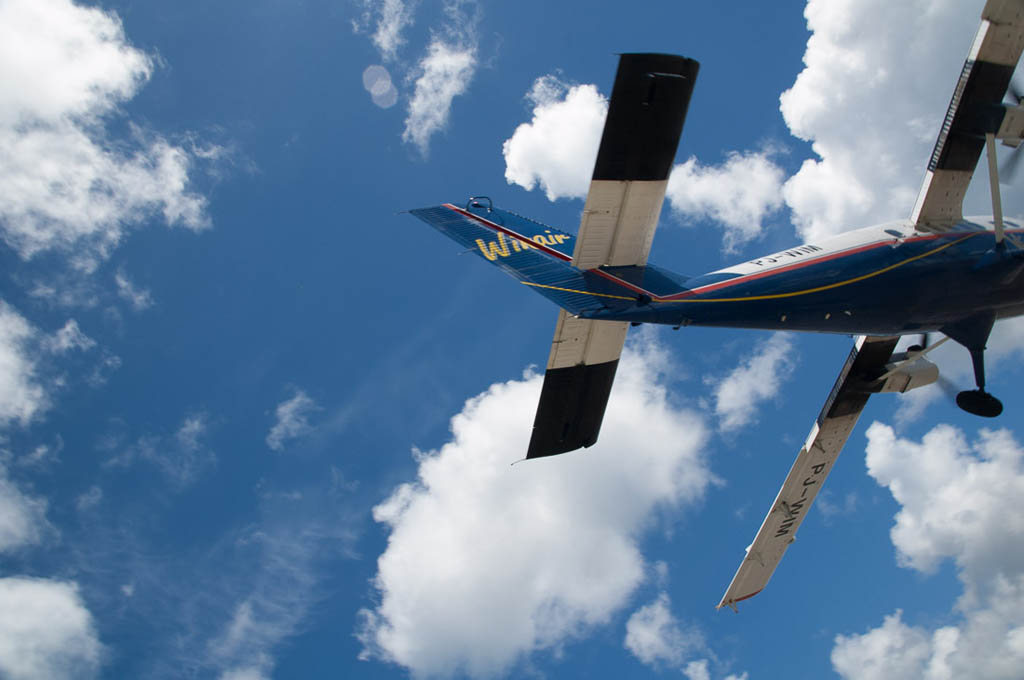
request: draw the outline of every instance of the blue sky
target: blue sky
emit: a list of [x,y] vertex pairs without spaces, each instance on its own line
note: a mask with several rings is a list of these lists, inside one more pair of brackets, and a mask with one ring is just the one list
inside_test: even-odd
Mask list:
[[[852,341],[848,337],[646,327],[631,332],[599,444],[586,451],[509,468],[525,453],[556,309],[400,211],[487,193],[498,205],[572,231],[578,223],[619,51],[684,53],[702,64],[651,260],[690,275],[910,213],[950,94],[979,21],[981,2],[635,3],[627,7],[575,3],[369,0],[71,4],[68,0],[0,0],[0,658],[1,678],[569,677],[804,678],[1015,677],[1024,663],[1024,452],[1020,440],[1022,323],[1000,322],[989,344],[989,387],[1007,406],[1003,418],[986,423],[958,411],[940,386],[872,399],[799,537],[767,589],[735,613],[714,610],[820,408]],[[967,353],[949,343],[932,355],[959,389],[972,386]],[[984,171],[967,194],[967,213],[988,213]],[[1007,214],[1022,214],[1017,185],[1003,192]]]

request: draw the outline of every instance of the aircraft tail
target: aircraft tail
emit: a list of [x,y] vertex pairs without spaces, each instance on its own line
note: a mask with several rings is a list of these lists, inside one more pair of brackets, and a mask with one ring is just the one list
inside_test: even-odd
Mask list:
[[449,204],[412,210],[411,214],[435,228],[555,303],[572,315],[635,304],[636,295],[630,291],[575,268],[571,263],[575,240],[573,235],[491,205],[489,199],[472,199],[465,208]]

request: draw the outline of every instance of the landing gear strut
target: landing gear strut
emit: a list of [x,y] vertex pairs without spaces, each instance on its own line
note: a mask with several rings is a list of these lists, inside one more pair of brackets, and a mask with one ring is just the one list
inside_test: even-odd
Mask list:
[[957,405],[966,412],[983,417],[992,418],[1000,415],[1004,408],[999,399],[988,393],[985,388],[984,349],[995,319],[993,314],[983,314],[946,326],[942,330],[945,334],[968,349],[971,355],[977,389],[959,392],[956,398]]

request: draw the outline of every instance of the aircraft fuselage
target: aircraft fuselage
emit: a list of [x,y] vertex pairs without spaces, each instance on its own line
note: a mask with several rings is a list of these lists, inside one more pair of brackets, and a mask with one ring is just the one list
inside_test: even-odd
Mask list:
[[990,218],[971,218],[944,232],[916,231],[909,219],[848,232],[816,244],[808,244],[685,280],[657,267],[606,269],[588,274],[597,285],[599,280],[615,291],[625,286],[638,297],[635,304],[583,314],[588,318],[650,323],[882,335],[894,335],[935,330],[982,312],[1001,318],[1024,314],[1024,250],[1015,242],[1024,232],[1018,223],[1006,221],[1008,238],[997,248]]

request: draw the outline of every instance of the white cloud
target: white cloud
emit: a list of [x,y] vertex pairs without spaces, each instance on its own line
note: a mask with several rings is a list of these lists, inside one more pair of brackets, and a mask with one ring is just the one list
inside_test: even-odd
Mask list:
[[38,544],[42,541],[45,534],[53,529],[44,516],[48,505],[45,499],[25,495],[7,478],[5,469],[0,465],[0,554],[12,551],[25,546]]
[[962,433],[948,425],[937,425],[919,442],[898,438],[890,427],[876,422],[868,429],[868,473],[889,490],[901,507],[891,534],[900,564],[929,574],[945,559],[954,560],[964,591],[955,606],[963,618],[957,623],[932,629],[904,624],[899,611],[886,618],[881,626],[859,635],[837,636],[832,656],[833,665],[843,677],[860,680],[874,678],[1016,678],[1024,664],[1024,550],[1019,539],[1024,532],[1024,510],[1018,502],[1024,492],[1024,451],[1006,430],[982,430],[976,443],[970,445]]
[[[671,611],[670,597],[663,591],[656,600],[642,607],[631,615],[626,625],[625,647],[643,663],[656,667],[663,664],[676,667],[681,666],[688,652],[703,647],[703,638],[699,633],[683,630]],[[707,664],[704,660],[705,674]]]
[[696,503],[713,479],[701,455],[707,433],[699,415],[671,406],[659,376],[666,360],[652,344],[624,352],[599,442],[588,450],[508,467],[525,453],[541,384],[540,376],[498,384],[471,400],[451,422],[453,439],[438,451],[418,454],[419,481],[401,485],[374,510],[374,518],[390,528],[388,547],[379,559],[375,583],[380,599],[373,611],[363,610],[364,658],[375,656],[407,667],[416,675],[468,674],[477,677],[501,673],[532,652],[555,648],[591,627],[607,622],[644,578],[645,565],[637,542],[656,508]]
[[784,171],[771,160],[769,152],[731,152],[720,166],[703,166],[694,156],[672,169],[666,194],[674,211],[681,217],[709,218],[725,227],[724,243],[728,251],[761,235],[763,220],[782,206],[781,190],[784,178]]
[[[262,680],[273,676],[275,647],[302,629],[303,621],[319,597],[318,584],[323,574],[323,560],[341,545],[347,550],[352,538],[349,528],[341,526],[337,513],[324,523],[320,517],[294,513],[296,508],[275,504],[271,512],[274,517],[272,524],[252,528],[231,542],[246,548],[250,559],[243,561],[245,574],[228,578],[228,589],[234,593],[230,616],[217,633],[206,639],[205,654],[199,654],[208,666],[220,670],[222,680]],[[203,602],[210,596],[208,592],[201,595]],[[187,647],[180,652],[189,654]]]
[[[539,185],[549,200],[586,197],[609,103],[593,84],[570,86],[552,74],[536,79],[526,97],[532,104],[531,122],[520,124],[503,146],[507,182],[531,190]],[[760,235],[763,219],[782,206],[781,190],[784,173],[770,158],[770,152],[728,153],[725,163],[718,166],[704,166],[694,158],[675,166],[670,176],[666,196],[677,215],[712,219],[725,226],[725,244],[730,248]]]
[[774,398],[795,364],[793,356],[793,342],[791,336],[785,333],[777,333],[758,345],[756,352],[719,382],[714,390],[716,414],[719,418],[721,430],[730,431],[757,421],[757,408],[761,402]]
[[267,680],[271,677],[265,673],[263,665],[257,665],[241,667],[230,670],[223,673],[219,676],[220,680]]
[[83,333],[74,319],[69,319],[62,328],[57,331],[54,335],[45,339],[42,347],[52,352],[60,354],[65,353],[73,349],[88,350],[96,346],[96,342]]
[[153,72],[153,59],[128,44],[119,18],[100,9],[75,5],[69,0],[9,0],[0,5],[0,167],[0,236],[25,259],[43,250],[58,249],[70,254],[76,267],[89,271],[121,240],[127,225],[158,214],[167,224],[199,229],[208,225],[204,198],[189,191],[189,171],[196,153],[134,128],[132,140],[114,140],[104,128],[104,121],[118,110],[120,104],[132,98]]
[[[817,158],[808,160],[784,186],[784,198],[804,239],[811,241],[854,228],[910,215],[945,111],[980,17],[983,2],[909,0],[905,2],[809,0],[805,13],[811,33],[804,56],[805,67],[790,90],[781,95],[781,111],[793,135],[811,142]],[[1010,214],[1024,206],[1019,199],[1004,193],[1004,205]]]
[[100,487],[93,485],[85,492],[78,496],[76,500],[76,506],[80,513],[93,508],[99,504],[103,497],[103,492]]
[[376,3],[377,17],[376,27],[371,39],[380,52],[383,58],[387,60],[392,60],[396,58],[398,49],[406,42],[402,36],[402,31],[413,23],[413,14],[417,3],[413,2],[406,3],[401,0],[380,0]]
[[414,143],[423,154],[427,154],[430,139],[435,133],[444,129],[448,121],[453,99],[465,92],[476,70],[477,57],[475,44],[451,43],[440,37],[435,37],[427,48],[427,53],[418,64],[418,74],[413,95],[409,103],[408,112],[402,137],[403,141]]
[[119,296],[130,304],[135,311],[142,311],[152,306],[153,302],[152,296],[149,290],[136,287],[123,271],[119,270],[115,275],[115,280],[117,287]]
[[868,430],[867,464],[869,473],[879,484],[888,487],[901,508],[891,535],[900,563],[926,573],[932,573],[943,559],[950,558],[956,562],[970,598],[975,599],[992,584],[997,574],[1024,574],[1024,546],[1020,545],[1019,537],[1024,534],[1024,511],[1015,500],[1024,497],[1024,453],[1007,430],[991,431],[983,430],[977,443],[970,446],[962,433],[950,425],[937,425],[919,443],[897,437],[891,427],[875,422]]
[[10,680],[52,680],[88,678],[95,676],[101,660],[102,648],[98,640],[92,617],[83,602],[74,583],[16,577],[0,579],[0,675]]
[[[201,412],[186,417],[173,436],[145,435],[119,453],[109,458],[102,464],[106,467],[127,467],[137,459],[147,460],[155,465],[175,487],[183,488],[194,482],[203,470],[215,464],[217,459],[216,454],[203,442],[208,428],[208,415]],[[106,448],[116,448],[115,444]]]
[[710,680],[710,673],[708,669],[708,662],[706,658],[689,662],[683,670],[684,675],[690,680]]
[[34,345],[38,335],[36,329],[10,306],[0,300],[0,427],[5,427],[14,422],[25,425],[48,406],[49,401],[45,390],[38,382],[36,362],[30,358],[30,345]]
[[553,201],[561,197],[584,197],[587,193],[607,111],[607,102],[594,85],[569,86],[550,74],[536,80],[526,98],[534,104],[531,122],[519,125],[511,137],[502,144],[506,165],[505,178],[509,184],[517,184],[531,191],[539,183],[549,200]]
[[308,421],[309,416],[320,408],[303,390],[298,390],[294,397],[279,404],[276,409],[276,421],[266,438],[267,446],[276,451],[283,451],[286,442],[303,436],[309,433],[312,429]]

